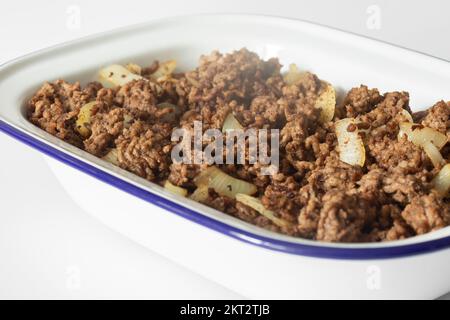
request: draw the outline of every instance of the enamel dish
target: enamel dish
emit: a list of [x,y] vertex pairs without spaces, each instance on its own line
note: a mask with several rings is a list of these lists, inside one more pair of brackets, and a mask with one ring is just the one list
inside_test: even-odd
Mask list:
[[98,35],[54,47],[20,58],[0,67],[0,130],[42,152],[64,188],[80,206],[107,225],[137,242],[249,298],[436,298],[450,291],[450,228],[405,240],[387,243],[353,244],[330,244],[289,237],[264,230],[190,200],[172,194],[160,187],[103,161],[56,138],[29,123],[25,117],[25,102],[43,82],[63,78],[68,81],[81,80],[83,85],[91,80],[101,67],[115,63],[135,62],[147,66],[155,59],[177,59],[179,71],[194,68],[200,55],[216,49],[227,52],[244,47],[256,52],[264,59],[277,56],[285,66],[292,62],[334,84],[340,93],[362,83],[383,91],[404,90],[410,92],[412,109],[419,110],[428,107],[440,99],[450,100],[450,63],[380,42],[308,23],[280,18],[242,15],[200,15],[159,20]]

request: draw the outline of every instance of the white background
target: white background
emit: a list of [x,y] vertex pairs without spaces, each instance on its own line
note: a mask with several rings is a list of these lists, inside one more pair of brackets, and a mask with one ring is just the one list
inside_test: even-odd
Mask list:
[[[216,298],[229,299],[242,297],[183,268],[113,232],[84,212],[66,195],[49,169],[41,154],[0,133],[0,298],[121,298],[176,299]],[[43,47],[94,33],[159,17],[205,12],[252,13],[292,17],[311,21],[375,38],[450,60],[450,20],[448,16],[450,2],[444,0],[412,1],[399,0],[393,1],[360,0],[320,1],[281,0],[273,1],[242,0],[212,1],[179,0],[145,1],[129,0],[121,1],[53,0],[28,1],[20,0],[9,1],[3,0],[0,12],[0,63]],[[371,19],[375,11],[380,13],[378,23]],[[72,18],[80,11],[80,19]]]

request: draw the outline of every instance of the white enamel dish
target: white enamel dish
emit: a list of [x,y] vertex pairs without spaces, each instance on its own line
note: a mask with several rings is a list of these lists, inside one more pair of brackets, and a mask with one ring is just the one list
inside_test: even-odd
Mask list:
[[263,58],[278,57],[285,66],[292,62],[332,83],[342,92],[362,83],[386,91],[404,90],[410,92],[412,110],[425,109],[441,99],[450,100],[450,66],[448,62],[343,32],[299,21],[270,17],[239,15],[203,15],[165,19],[114,31],[61,45],[18,59],[0,67],[0,130],[43,152],[62,185],[79,205],[110,227],[155,251],[249,298],[436,298],[450,291],[450,228],[406,240],[389,243],[363,244],[331,244],[293,238],[269,232],[189,200],[175,196],[156,185],[111,165],[48,134],[27,122],[24,113],[25,102],[43,82],[63,78],[69,81],[81,80],[82,84],[92,80],[100,67],[113,63],[135,62],[146,66],[156,59],[177,59],[180,71],[195,67],[200,55],[216,49],[227,52],[244,47],[256,52]]

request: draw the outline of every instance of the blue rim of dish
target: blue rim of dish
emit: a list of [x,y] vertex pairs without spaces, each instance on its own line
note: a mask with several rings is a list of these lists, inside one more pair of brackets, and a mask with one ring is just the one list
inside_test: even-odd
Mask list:
[[450,236],[420,243],[379,248],[353,248],[331,247],[303,244],[274,239],[255,234],[229,225],[206,216],[141,188],[106,172],[55,148],[23,132],[0,120],[0,130],[18,140],[35,149],[89,175],[141,199],[151,203],[189,220],[233,238],[253,245],[268,249],[296,255],[320,258],[354,260],[387,259],[428,253],[449,248],[450,244]]

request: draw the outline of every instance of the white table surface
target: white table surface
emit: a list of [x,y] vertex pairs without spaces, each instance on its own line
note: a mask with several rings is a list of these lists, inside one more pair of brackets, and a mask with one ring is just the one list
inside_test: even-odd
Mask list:
[[[244,298],[237,294],[156,254],[109,229],[79,208],[60,187],[41,154],[0,133],[0,298],[78,298],[217,299]],[[447,16],[449,1],[369,1],[365,0],[325,1],[277,1],[229,0],[215,3],[211,1],[136,1],[42,0],[38,1],[4,0],[0,5],[0,63],[43,47],[98,32],[159,17],[204,12],[233,12],[266,14],[304,19],[380,39],[450,60],[450,45],[444,36],[450,32],[450,21]]]

